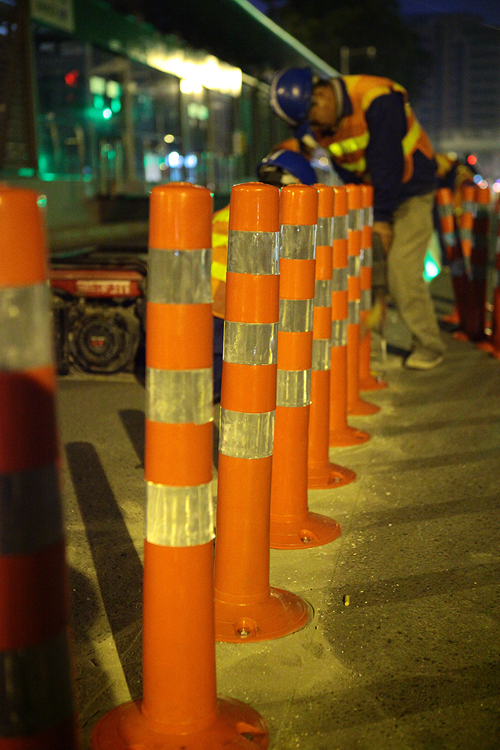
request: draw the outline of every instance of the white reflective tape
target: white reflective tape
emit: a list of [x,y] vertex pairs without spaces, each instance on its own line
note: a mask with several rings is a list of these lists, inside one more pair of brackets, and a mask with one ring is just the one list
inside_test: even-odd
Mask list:
[[66,630],[47,641],[28,648],[0,652],[0,746],[5,738],[9,746],[9,738],[15,739],[37,734],[71,718],[74,712],[70,659]]
[[473,237],[473,233],[471,229],[460,229],[460,236],[462,240],[467,240],[472,241]]
[[236,458],[251,459],[263,458],[272,455],[273,445],[275,411],[259,413],[244,413],[221,408],[221,419],[219,445],[219,450],[222,454]]
[[305,332],[313,330],[313,321],[314,299],[297,300],[285,299],[279,299],[279,331],[286,332]]
[[330,339],[313,339],[312,356],[312,371],[326,371],[330,369],[330,352],[331,344]]
[[363,209],[349,209],[349,230],[354,231],[361,231],[363,224]]
[[223,360],[229,363],[251,365],[264,365],[275,364],[277,360],[277,345],[278,323],[267,324],[245,323],[224,321],[224,330]]
[[45,366],[53,364],[53,333],[51,311],[51,292],[48,281],[23,287],[10,287],[0,288],[0,371],[10,372]]
[[317,229],[316,246],[332,246],[333,242],[333,226],[334,222],[333,217],[318,217]]
[[148,300],[153,303],[174,304],[197,304],[210,303],[212,299],[211,286],[211,249],[189,250],[150,248],[148,258]]
[[349,218],[347,214],[342,216],[334,216],[334,224],[333,233],[334,240],[348,240],[348,234]]
[[452,215],[454,215],[454,208],[452,204],[443,204],[439,205],[438,203],[438,213],[440,218],[443,218]]
[[332,326],[331,347],[347,346],[347,330],[348,322],[346,318],[342,320],[332,320]]
[[332,284],[331,279],[321,280],[317,279],[315,282],[315,288],[314,307],[331,307],[331,302]]
[[282,407],[300,407],[310,405],[310,396],[311,370],[297,370],[295,371],[278,369],[277,376],[277,394],[276,405]]
[[0,554],[28,554],[45,548],[61,540],[63,536],[62,515],[58,473],[55,465],[51,464],[40,468],[0,475]]
[[363,217],[364,225],[367,226],[373,226],[374,212],[373,206],[368,206],[370,207],[365,207],[363,213]]
[[371,289],[362,289],[360,299],[360,309],[363,311],[369,311],[371,308]]
[[462,205],[462,209],[463,213],[474,214],[474,213],[476,209],[476,202],[467,201],[463,201]]
[[348,324],[360,324],[360,303],[359,299],[354,301],[349,301],[348,306]]
[[316,235],[317,229],[316,225],[281,225],[281,234],[280,257],[286,259],[314,259],[316,255]]
[[228,272],[258,275],[275,275],[279,273],[279,232],[256,232],[237,230],[228,230],[228,253],[227,268]]
[[442,235],[445,246],[451,247],[455,245],[455,236],[454,232],[443,232]]
[[182,547],[200,545],[209,542],[214,536],[214,519],[211,483],[184,487],[168,486],[146,482],[146,493],[145,536],[147,541],[154,544],[171,547]]
[[496,270],[495,272],[494,279],[494,284],[495,288],[499,288],[500,286],[500,270]]
[[334,268],[332,272],[332,292],[343,292],[348,290],[348,268],[346,267],[344,268]]
[[366,267],[371,268],[373,265],[373,251],[371,247],[369,248],[362,248],[360,252],[360,263],[361,267]]
[[348,276],[354,277],[358,277],[360,274],[360,255],[349,255],[348,262]]
[[212,368],[181,370],[166,370],[151,368],[146,368],[146,417],[150,420],[156,422],[175,424],[193,423],[198,425],[213,421],[213,391]]

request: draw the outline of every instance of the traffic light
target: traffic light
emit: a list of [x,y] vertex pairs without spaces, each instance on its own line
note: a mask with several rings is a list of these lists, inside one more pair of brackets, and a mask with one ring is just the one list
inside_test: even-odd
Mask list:
[[477,162],[477,157],[473,154],[469,154],[466,159],[467,163],[470,165],[475,165]]

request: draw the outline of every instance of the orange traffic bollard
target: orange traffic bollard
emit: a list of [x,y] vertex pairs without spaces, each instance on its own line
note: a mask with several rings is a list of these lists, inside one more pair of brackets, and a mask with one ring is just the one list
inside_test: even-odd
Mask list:
[[318,191],[313,187],[302,185],[289,185],[281,189],[280,203],[281,238],[280,261],[277,397],[273,453],[271,503],[271,547],[277,549],[295,549],[326,544],[340,535],[340,525],[330,518],[309,512],[307,492],[308,476],[308,439],[313,341],[313,313],[315,290],[315,256],[318,213]]
[[[455,228],[455,219],[453,197],[450,188],[440,188],[436,194],[436,199],[441,228],[441,232],[449,264],[455,298],[455,304],[457,315],[457,322],[463,330],[466,324],[467,310],[468,280],[465,264],[460,243],[458,243]],[[450,315],[449,322],[455,322],[455,318]]]
[[461,205],[462,213],[460,219],[459,233],[463,256],[466,260],[470,259],[473,242],[473,232],[474,218],[476,211],[476,187],[471,185],[466,185],[462,187],[462,201]]
[[493,316],[491,342],[491,352],[496,359],[500,359],[500,222],[496,246],[495,282],[493,296]]
[[334,191],[332,187],[317,184],[318,196],[318,220],[317,229],[315,286],[311,380],[311,399],[309,419],[308,446],[308,489],[325,489],[342,486],[351,482],[356,478],[356,473],[345,467],[329,462],[330,377],[331,320],[332,296]]
[[347,187],[337,185],[334,189],[333,259],[332,286],[332,318],[330,364],[330,430],[329,443],[330,447],[338,447],[359,445],[369,440],[370,434],[349,426],[347,422],[347,336],[348,314],[348,208]]
[[485,336],[485,314],[487,283],[488,249],[490,230],[490,192],[489,188],[476,187],[476,201],[477,207],[473,230],[474,234],[474,240],[470,258],[470,272],[468,288],[468,301],[466,327],[466,335],[470,341],[477,342],[484,340]]
[[66,560],[58,477],[58,446],[55,406],[56,377],[53,356],[53,333],[51,323],[51,298],[48,284],[46,248],[43,223],[37,194],[29,190],[0,186],[0,231],[2,239],[2,259],[0,265],[0,670],[1,674],[0,747],[6,750],[76,750],[80,745],[73,694],[68,628],[68,600]]
[[349,303],[348,312],[347,345],[347,413],[351,415],[371,415],[381,411],[379,407],[360,398],[359,393],[360,324],[360,302],[361,294],[360,271],[360,256],[362,237],[362,197],[362,189],[360,185],[349,184],[347,188],[349,216],[348,241],[348,299]]
[[477,343],[476,347],[492,354],[496,359],[500,359],[500,223],[499,221],[497,233],[496,244],[495,272],[493,294],[493,303],[491,327],[491,333],[486,341]]
[[309,621],[309,606],[295,594],[269,586],[270,560],[270,502],[274,420],[276,400],[279,265],[279,189],[258,182],[233,186],[231,191],[226,286],[225,320],[218,477],[217,538],[215,561],[215,604],[216,638],[221,641],[241,642],[274,639],[299,630]]
[[194,750],[249,746],[268,748],[267,727],[257,712],[237,700],[217,700],[216,691],[213,586],[212,433],[212,313],[210,281],[212,200],[210,190],[187,183],[170,183],[151,190],[146,363],[146,443],[145,447],[146,521],[144,556],[143,667],[143,700],[126,703],[105,715],[95,727],[91,739],[92,750]]
[[371,331],[367,324],[372,304],[372,272],[373,262],[372,239],[373,213],[373,187],[369,185],[362,185],[362,232],[360,256],[360,338],[359,361],[359,391],[369,391],[385,389],[388,385],[381,375],[373,375],[370,368],[371,358]]

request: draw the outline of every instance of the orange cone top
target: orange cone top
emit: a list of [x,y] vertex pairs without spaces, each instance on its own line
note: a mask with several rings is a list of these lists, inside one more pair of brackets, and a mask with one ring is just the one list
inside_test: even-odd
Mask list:
[[278,210],[279,204],[279,188],[256,182],[234,185],[231,191],[229,223],[229,230],[245,231],[278,232],[279,228]]
[[209,189],[187,183],[178,182],[154,187],[151,191],[150,206],[150,219],[149,246],[158,249],[182,249],[186,250],[210,248],[212,244],[211,225],[213,208],[212,195]]

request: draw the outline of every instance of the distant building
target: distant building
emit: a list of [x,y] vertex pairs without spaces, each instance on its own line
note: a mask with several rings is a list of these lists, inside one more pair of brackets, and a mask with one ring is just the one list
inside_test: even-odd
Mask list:
[[500,30],[483,24],[478,16],[466,14],[435,14],[415,17],[411,23],[419,35],[424,49],[431,54],[433,61],[431,73],[419,99],[415,104],[415,109],[421,123],[428,133],[436,149],[440,151],[455,151],[459,156],[472,151],[477,155],[480,167],[488,179],[497,179],[500,175]]

